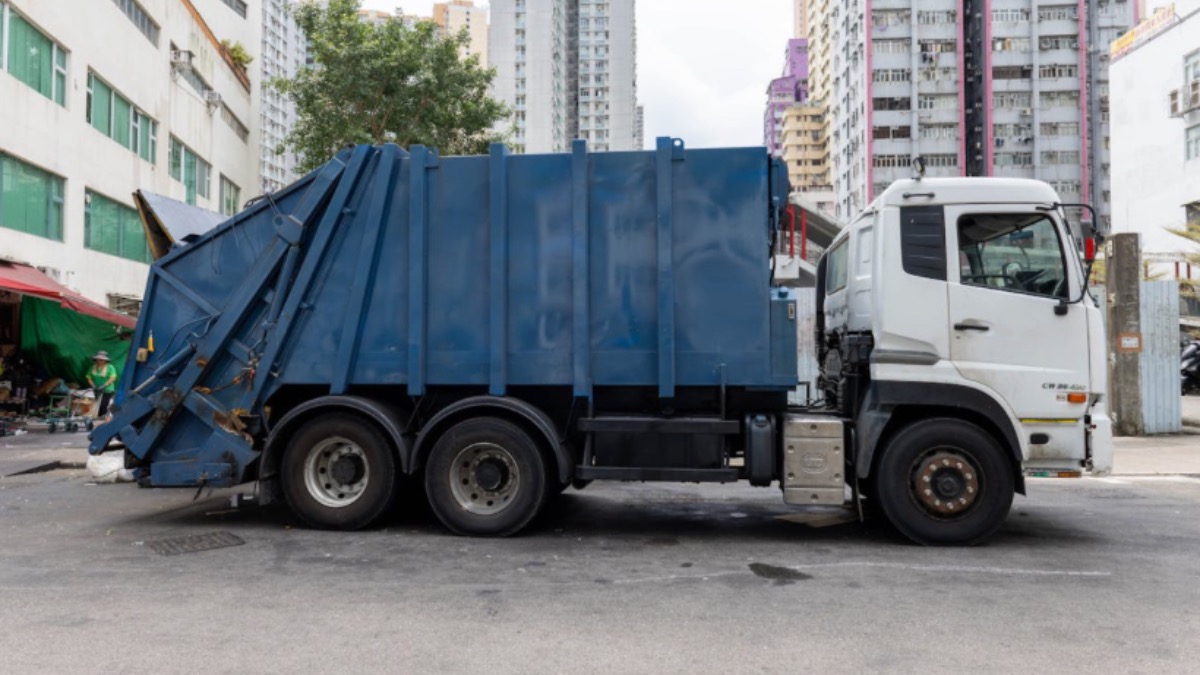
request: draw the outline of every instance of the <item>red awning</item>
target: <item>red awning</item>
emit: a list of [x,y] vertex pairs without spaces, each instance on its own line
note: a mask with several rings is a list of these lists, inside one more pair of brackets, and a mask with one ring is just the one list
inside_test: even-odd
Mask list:
[[136,326],[136,319],[94,302],[58,283],[34,267],[14,262],[0,261],[0,289],[59,302],[60,305],[76,312],[131,329]]

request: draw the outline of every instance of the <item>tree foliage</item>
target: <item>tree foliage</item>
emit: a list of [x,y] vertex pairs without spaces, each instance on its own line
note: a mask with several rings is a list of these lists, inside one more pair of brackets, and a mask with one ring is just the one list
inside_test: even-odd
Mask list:
[[297,123],[285,142],[300,158],[302,172],[316,168],[342,147],[352,144],[393,142],[405,147],[420,144],[436,148],[443,154],[485,154],[490,143],[500,139],[494,132],[495,125],[509,115],[505,106],[487,95],[496,71],[482,68],[476,55],[464,59],[460,54],[469,41],[466,32],[450,36],[439,35],[437,26],[430,21],[407,25],[398,18],[378,24],[362,20],[357,15],[359,0],[331,0],[326,7],[316,3],[301,3],[295,8],[297,24],[306,35],[314,64],[291,79],[278,78],[271,84],[297,104]]

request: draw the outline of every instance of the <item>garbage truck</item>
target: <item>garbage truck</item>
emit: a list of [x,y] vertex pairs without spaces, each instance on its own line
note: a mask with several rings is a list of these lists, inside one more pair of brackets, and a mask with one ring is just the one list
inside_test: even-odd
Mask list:
[[519,532],[565,489],[600,481],[735,483],[777,488],[788,505],[873,505],[906,537],[924,544],[974,544],[998,529],[1029,474],[1063,476],[1106,471],[1111,463],[1111,423],[1105,409],[1106,363],[1101,314],[1086,287],[1086,244],[1054,190],[1039,181],[991,178],[919,178],[892,185],[839,234],[817,263],[816,341],[821,372],[818,401],[788,403],[797,386],[797,290],[773,285],[770,261],[791,191],[784,166],[760,148],[690,149],[679,139],[660,138],[652,151],[592,153],[578,140],[567,153],[515,155],[497,144],[484,156],[443,157],[426,147],[353,146],[283,190],[264,196],[208,233],[182,241],[152,264],[117,412],[90,436],[90,452],[121,451],[143,487],[216,488],[255,482],[262,501],[282,500],[301,522],[316,528],[363,529],[388,514],[402,493],[424,494],[436,518],[456,535],[505,536]]

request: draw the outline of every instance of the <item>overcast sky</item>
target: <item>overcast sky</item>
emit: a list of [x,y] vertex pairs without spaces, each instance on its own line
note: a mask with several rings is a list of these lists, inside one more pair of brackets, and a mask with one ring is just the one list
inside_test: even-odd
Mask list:
[[[682,138],[691,147],[713,147],[762,144],[762,119],[768,82],[780,74],[792,25],[791,0],[637,0],[639,99],[645,107],[646,142],[649,147],[659,135]],[[399,6],[406,12],[430,16],[433,0],[364,0],[363,7],[392,11]]]

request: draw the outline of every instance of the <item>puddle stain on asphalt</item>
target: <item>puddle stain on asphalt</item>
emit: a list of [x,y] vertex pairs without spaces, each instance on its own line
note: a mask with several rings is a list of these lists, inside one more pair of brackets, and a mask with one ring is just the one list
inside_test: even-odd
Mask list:
[[790,568],[756,562],[749,564],[749,568],[757,577],[767,580],[775,582],[775,585],[788,585],[798,581],[813,579],[812,575],[806,574]]

